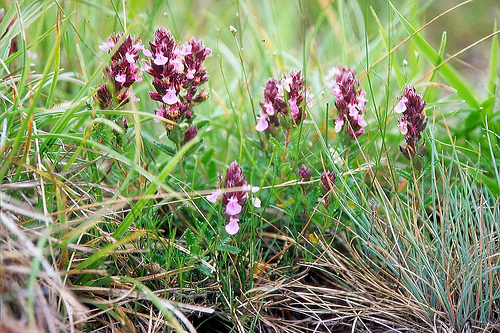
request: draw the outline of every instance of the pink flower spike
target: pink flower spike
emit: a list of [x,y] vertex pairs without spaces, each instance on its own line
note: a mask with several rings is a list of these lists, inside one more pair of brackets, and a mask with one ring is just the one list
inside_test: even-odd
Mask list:
[[153,62],[157,65],[160,66],[164,65],[168,62],[168,58],[163,56],[163,54],[159,53],[156,56],[156,57]]
[[259,121],[255,128],[257,131],[261,132],[267,130],[269,127],[269,125],[267,121],[267,117],[265,113],[262,113],[260,117],[259,116]]
[[344,125],[344,120],[340,118],[336,118],[338,119],[335,119],[335,132],[338,133],[341,131]]
[[147,71],[151,70],[151,66],[145,62],[143,60],[142,68],[143,66],[142,71],[145,72],[149,72]]
[[396,106],[394,110],[397,113],[404,113],[402,112],[406,111],[406,102],[408,101],[406,97],[404,95],[400,100],[398,104]]
[[172,59],[170,62],[176,70],[176,71],[180,73],[183,72],[184,68],[184,66],[181,59],[179,58],[174,58],[176,59]]
[[240,213],[242,209],[242,206],[238,203],[238,199],[234,194],[232,197],[228,199],[228,202],[226,208],[226,214],[232,216],[236,215]]
[[143,46],[142,48],[143,54],[144,56],[148,57],[152,57],[152,53]]
[[218,190],[214,191],[209,195],[206,198],[209,202],[214,203],[215,203],[220,195],[222,195],[222,191],[220,189],[216,189]]
[[356,105],[350,103],[348,106],[349,111],[349,115],[353,117],[357,116],[358,114],[359,113],[357,108]]
[[334,67],[330,69],[328,74],[325,78],[325,81],[332,80],[330,79],[334,79],[341,73],[340,71],[337,67]]
[[135,62],[134,55],[131,54],[127,52],[125,55],[125,57],[127,61],[127,62],[132,63],[134,63]]
[[[161,110],[155,110],[156,115],[160,117],[164,117],[165,114],[163,109],[159,109]],[[155,122],[159,123],[161,120],[157,118],[154,118],[154,122]]]
[[115,45],[113,41],[109,40],[108,42],[105,42],[99,46],[99,50],[100,49],[103,51],[108,51],[112,49]]
[[231,235],[235,235],[239,230],[239,225],[238,223],[239,221],[238,217],[230,216],[229,222],[225,227],[226,232]]
[[293,81],[292,77],[287,75],[284,79],[283,81],[283,85],[285,89],[289,94],[290,91],[290,86],[293,82]]
[[133,102],[137,102],[141,100],[137,97],[136,96],[136,95],[132,93],[130,94],[130,98]]
[[176,95],[176,93],[175,89],[171,88],[166,90],[166,94],[162,97],[162,100],[165,104],[172,105],[180,101]]
[[334,87],[333,92],[333,96],[338,99],[341,98],[342,94],[342,92],[339,85],[338,84]]
[[261,207],[261,200],[259,198],[253,197],[251,200],[254,207],[259,208]]
[[365,106],[367,101],[366,96],[366,92],[364,90],[360,90],[360,92],[358,96],[358,104],[361,109],[363,109]]
[[405,117],[403,117],[398,120],[398,126],[400,129],[402,135],[406,135],[408,133],[408,129],[407,124],[408,126],[406,119],[403,118]]
[[126,75],[122,73],[115,75],[115,80],[118,82],[123,84],[126,80]]
[[267,102],[263,104],[263,105],[265,109],[265,111],[268,115],[273,116],[275,113],[272,103],[269,101],[265,101]]
[[364,118],[363,114],[359,114],[358,118],[357,119],[358,125],[363,128],[367,126],[368,125],[365,119]]
[[185,56],[191,54],[192,50],[192,45],[187,42],[185,43],[184,43],[183,47],[180,53],[181,55]]
[[290,111],[294,119],[297,119],[298,114],[298,110],[297,105],[295,98],[293,98],[289,100],[289,103]]
[[138,75],[136,74],[133,75],[133,80],[134,78],[135,82],[141,82],[142,80],[142,75],[141,75],[142,73]]
[[194,79],[194,75],[196,72],[196,70],[194,69],[188,69],[187,73],[186,74],[186,78],[190,80]]

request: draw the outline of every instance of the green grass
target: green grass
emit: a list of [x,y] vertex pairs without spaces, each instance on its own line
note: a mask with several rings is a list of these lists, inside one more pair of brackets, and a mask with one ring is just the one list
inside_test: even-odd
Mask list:
[[[500,135],[498,29],[498,6],[491,2],[491,16],[484,16],[480,2],[467,2],[447,12],[435,2],[303,1],[133,1],[124,8],[122,1],[1,1],[0,46],[0,148],[2,331],[160,332],[164,331],[233,332],[343,332],[495,332],[500,330]],[[193,108],[199,135],[185,145],[175,144],[168,137],[165,123],[153,122],[159,103],[149,98],[152,78],[146,74],[132,89],[140,101],[102,111],[93,97],[112,55],[97,48],[115,31],[138,36],[146,46],[162,24],[182,43],[194,36],[213,50],[205,64],[210,79],[203,85],[210,97]],[[314,96],[303,123],[290,131],[256,132],[266,80],[292,70],[301,70]],[[336,101],[324,78],[333,66],[355,68],[367,100],[365,133],[354,141],[346,133],[335,133]],[[406,84],[414,85],[424,96],[429,123],[423,134],[428,151],[423,158],[411,164],[398,150],[404,143],[393,109]],[[224,229],[228,217],[220,204],[206,200],[231,162],[238,161],[249,184],[259,187],[260,208],[247,204],[240,215],[240,231],[232,237]],[[482,35],[468,36],[467,44],[452,31],[439,30],[464,15],[480,25]],[[320,177],[324,170],[334,171],[337,177],[327,197],[322,194]],[[299,182],[297,171],[303,164],[311,169],[311,182]]]

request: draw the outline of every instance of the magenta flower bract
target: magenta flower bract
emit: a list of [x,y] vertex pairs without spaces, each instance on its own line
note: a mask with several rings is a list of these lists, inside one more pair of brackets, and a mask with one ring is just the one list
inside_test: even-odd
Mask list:
[[399,101],[394,109],[396,113],[402,113],[402,117],[398,119],[398,126],[405,138],[406,144],[405,148],[400,146],[400,150],[406,158],[412,160],[416,155],[423,157],[426,152],[425,139],[417,148],[417,145],[422,136],[421,134],[426,127],[428,118],[426,116],[424,110],[426,102],[422,100],[422,95],[417,93],[413,86],[407,85],[402,96],[398,96]]
[[[222,205],[224,213],[229,216],[229,222],[226,226],[226,231],[233,236],[239,229],[239,217],[247,201],[249,190],[253,193],[257,192],[260,188],[250,186],[246,181],[242,170],[236,161],[233,161],[227,169],[224,180],[220,174],[218,188],[205,198],[210,202],[215,203],[222,196]],[[253,197],[252,202],[255,207],[260,207],[260,199]]]
[[[300,181],[306,181],[304,182],[310,181],[311,177],[311,170],[308,168],[303,164],[302,165],[300,169],[298,169],[299,182]],[[303,195],[307,195],[308,190],[309,190],[310,184],[301,184],[301,187]]]
[[[186,119],[191,119],[193,115],[192,110],[193,106],[207,99],[208,95],[204,90],[198,91],[200,85],[208,81],[208,76],[203,63],[211,53],[211,48],[206,48],[201,40],[197,42],[193,37],[181,46],[172,35],[170,31],[167,31],[164,27],[160,27],[155,33],[154,41],[149,43],[150,49],[145,71],[153,77],[153,85],[156,91],[148,93],[152,99],[162,103],[161,108],[156,110],[156,114],[172,121],[179,123]],[[167,130],[171,132],[173,125],[168,123]]]
[[338,116],[335,120],[335,132],[339,132],[346,127],[346,131],[353,139],[364,133],[364,129],[367,125],[364,115],[366,102],[366,94],[362,87],[359,86],[359,82],[355,77],[355,70],[341,67],[339,68],[332,68],[329,73],[324,79],[328,81],[327,86],[333,89],[332,94],[336,98],[335,105],[338,111]]
[[308,168],[307,168],[303,163],[301,167],[298,171],[299,180],[304,181],[309,181],[311,177],[311,170]]
[[183,144],[185,144],[195,138],[197,134],[198,130],[197,126],[195,125],[193,125],[189,127],[185,133],[184,137]]
[[[135,95],[130,92],[130,87],[136,82],[142,82],[142,73],[137,64],[140,50],[147,54],[139,38],[128,35],[124,40],[112,57],[110,65],[105,65],[104,72],[104,79],[106,84],[98,86],[95,98],[101,109],[113,109],[129,102],[129,100],[137,101],[139,100]],[[109,52],[114,48],[116,44],[120,39],[123,34],[120,33],[110,35],[106,42],[99,46],[101,50]]]
[[256,129],[258,131],[264,131],[268,130],[272,127],[282,126],[286,129],[299,125],[306,116],[304,105],[304,100],[308,107],[311,107],[311,101],[310,87],[306,87],[300,71],[296,73],[293,69],[290,73],[283,73],[281,80],[272,77],[268,80],[264,89],[264,102],[260,102],[261,108],[262,109]]
[[332,186],[336,179],[336,176],[334,172],[326,171],[325,170],[322,174],[321,179],[321,187],[323,195],[326,195],[332,188]]

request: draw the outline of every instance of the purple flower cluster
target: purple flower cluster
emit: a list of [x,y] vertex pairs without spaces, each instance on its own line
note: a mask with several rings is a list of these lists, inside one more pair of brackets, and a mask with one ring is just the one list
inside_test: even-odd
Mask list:
[[333,189],[333,185],[336,179],[336,176],[334,172],[326,171],[325,170],[322,174],[321,179],[321,187],[322,193],[325,201],[325,205],[328,209],[329,203],[330,203],[328,198],[331,190]]
[[[310,181],[311,177],[311,170],[308,168],[307,168],[303,163],[301,167],[297,172],[299,177],[299,181],[303,181],[306,182]],[[307,193],[308,186],[305,186],[308,184],[301,184],[303,195],[306,195]]]
[[[213,203],[215,203],[221,195],[224,212],[229,216],[229,223],[224,227],[229,234],[233,235],[237,233],[239,229],[239,216],[248,198],[248,193],[251,189],[252,193],[258,192],[259,188],[250,186],[246,181],[242,170],[236,161],[233,161],[227,169],[224,181],[221,175],[219,175],[219,182],[217,190],[206,197],[207,200]],[[255,207],[260,207],[260,200],[254,197],[252,201]],[[221,190],[225,188],[225,192]]]
[[274,78],[268,80],[264,89],[264,102],[260,103],[262,110],[256,129],[258,131],[266,131],[272,126],[277,127],[281,124],[284,128],[288,129],[292,126],[299,125],[306,115],[303,105],[304,100],[308,108],[312,106],[310,101],[312,97],[310,93],[310,87],[306,87],[300,71],[296,72],[292,70],[290,73],[283,74],[281,80]]
[[333,89],[333,95],[336,99],[335,105],[339,114],[337,119],[335,119],[335,132],[339,132],[345,127],[348,134],[354,139],[364,133],[364,127],[368,126],[364,117],[366,101],[366,94],[362,87],[359,87],[359,82],[355,77],[355,70],[348,69],[343,67],[338,68],[333,67],[325,78],[328,82],[327,86]]
[[[95,98],[101,109],[113,109],[129,102],[129,99],[136,101],[140,100],[129,90],[133,83],[142,81],[142,74],[137,63],[139,56],[139,51],[142,51],[146,55],[148,52],[141,43],[140,38],[136,38],[128,35],[118,49],[112,56],[110,65],[105,64],[104,75],[104,80],[106,84],[98,86]],[[109,35],[108,41],[99,46],[101,50],[109,52],[114,48],[122,36],[121,33]]]
[[422,158],[426,152],[425,140],[417,148],[417,145],[421,138],[421,134],[426,127],[428,119],[425,114],[424,109],[426,102],[422,100],[422,94],[417,94],[414,87],[407,85],[402,96],[398,96],[399,102],[394,109],[396,113],[401,113],[402,117],[398,119],[398,125],[402,134],[404,135],[406,143],[405,147],[400,146],[400,150],[406,158],[412,160],[416,154]]
[[[169,30],[168,32],[164,27],[160,27],[155,33],[154,41],[149,43],[151,49],[147,53],[148,60],[145,64],[145,71],[153,77],[153,85],[156,91],[149,93],[151,98],[162,103],[162,108],[155,110],[156,114],[169,120],[179,123],[186,119],[191,119],[193,115],[192,110],[193,106],[207,99],[208,95],[204,90],[198,91],[198,87],[207,81],[209,77],[203,63],[211,53],[211,48],[206,48],[201,40],[197,41],[193,38],[180,46]],[[166,130],[171,131],[174,125],[168,124]]]

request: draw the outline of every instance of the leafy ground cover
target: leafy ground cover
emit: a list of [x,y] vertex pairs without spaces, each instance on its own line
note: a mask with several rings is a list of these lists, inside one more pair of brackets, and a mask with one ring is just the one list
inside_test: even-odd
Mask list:
[[[500,132],[497,6],[493,0],[488,16],[483,13],[484,3],[469,1],[445,8],[430,1],[387,2],[351,1],[122,1],[2,1],[0,32],[0,148],[1,332],[496,332],[500,331]],[[439,28],[456,18],[467,17],[481,35],[458,41]]]

